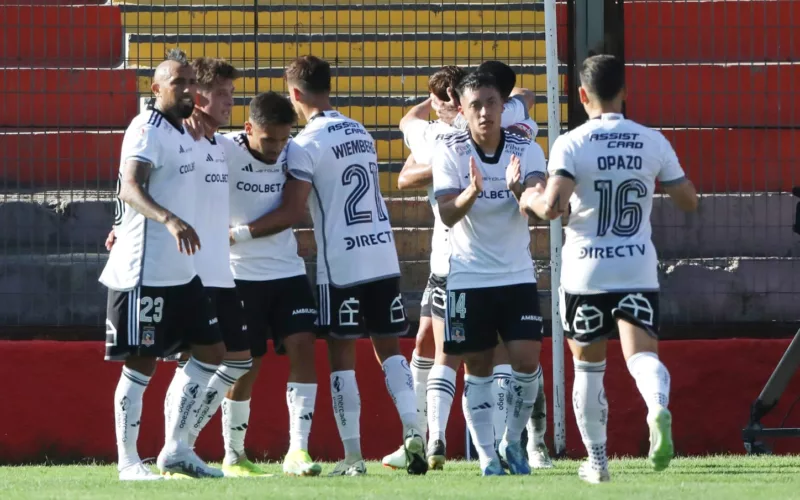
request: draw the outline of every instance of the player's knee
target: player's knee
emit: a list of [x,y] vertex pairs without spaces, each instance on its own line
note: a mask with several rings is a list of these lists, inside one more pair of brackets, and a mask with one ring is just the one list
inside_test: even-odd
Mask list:
[[436,351],[435,341],[433,331],[432,324],[429,318],[421,318],[420,325],[415,341],[415,350],[418,356],[429,358],[433,358]]
[[400,353],[399,339],[396,337],[373,337],[372,340],[376,356],[382,364],[387,359]]
[[125,367],[149,377],[153,375],[157,366],[157,359],[151,357],[129,356],[125,362]]
[[217,365],[221,364],[226,354],[224,343],[220,342],[210,345],[195,345],[192,349],[192,356],[201,362],[213,365]]
[[523,360],[513,360],[511,364],[512,368],[515,372],[521,373],[530,374],[534,373],[539,367],[539,363],[538,359],[525,359]]
[[468,374],[480,377],[487,377],[492,375],[493,365],[493,358],[491,349],[483,352],[465,354],[463,357],[465,368]]
[[355,370],[355,340],[328,339],[328,353],[331,371]]

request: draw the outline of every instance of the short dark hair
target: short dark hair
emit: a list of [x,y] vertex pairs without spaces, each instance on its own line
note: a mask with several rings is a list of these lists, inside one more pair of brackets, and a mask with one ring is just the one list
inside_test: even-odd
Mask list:
[[186,54],[181,48],[175,47],[167,51],[166,55],[165,60],[177,62],[182,66],[188,66],[189,62]]
[[485,61],[475,70],[478,72],[483,72],[491,74],[495,77],[502,97],[507,100],[516,85],[516,74],[512,68],[506,64],[500,61]]
[[269,125],[294,125],[297,121],[297,114],[292,104],[289,99],[273,91],[269,91],[258,94],[251,100],[249,108],[249,120],[263,129]]
[[331,92],[331,68],[328,62],[312,55],[306,55],[295,59],[285,70],[285,78],[287,82],[300,88],[305,92],[319,94]]
[[192,65],[195,70],[198,85],[205,90],[211,89],[218,78],[225,80],[236,80],[241,76],[240,72],[232,65],[225,60],[220,58],[200,57],[193,61]]
[[622,91],[625,86],[625,68],[623,62],[613,55],[594,55],[584,60],[582,66],[579,77],[582,85],[591,93],[595,95],[602,101],[609,101],[613,99]]
[[447,90],[448,87],[455,89],[458,84],[468,73],[463,68],[456,66],[444,66],[433,74],[428,81],[428,86],[429,92],[433,94],[442,101],[449,102],[450,100]]
[[468,90],[474,91],[480,88],[493,88],[499,92],[503,96],[495,77],[489,73],[474,71],[461,80],[456,88],[456,92],[459,99],[463,98],[464,93]]

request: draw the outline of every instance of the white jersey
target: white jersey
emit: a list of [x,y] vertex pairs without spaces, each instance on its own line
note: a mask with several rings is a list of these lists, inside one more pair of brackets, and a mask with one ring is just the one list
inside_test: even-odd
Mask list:
[[235,287],[230,267],[229,216],[229,177],[226,153],[219,141],[223,136],[217,135],[212,139],[203,138],[195,143],[197,163],[196,167],[198,187],[196,205],[196,220],[195,229],[200,239],[201,249],[194,255],[196,271],[206,287],[230,288]]
[[[145,188],[154,201],[188,223],[194,226],[195,198],[197,183],[195,140],[182,128],[176,128],[157,110],[149,109],[134,118],[125,133],[122,146],[120,165],[120,178],[125,164],[129,159],[152,164],[152,169]],[[115,216],[115,228],[116,240],[99,281],[108,288],[120,291],[129,291],[140,285],[153,286],[175,286],[185,284],[192,280],[196,274],[193,257],[179,252],[176,241],[164,225],[148,219],[117,198]]]
[[[444,137],[458,131],[450,125],[439,120],[429,122],[422,120],[413,120],[404,127],[404,141],[411,151],[417,163],[430,165],[437,142]],[[427,190],[434,217],[434,223],[431,247],[430,267],[433,274],[442,277],[448,276],[449,268],[449,260],[450,254],[448,240],[449,228],[441,221],[432,183]]]
[[378,163],[374,140],[361,124],[335,111],[326,111],[311,118],[305,128],[299,133],[287,148],[288,174],[298,179],[312,183],[312,192],[308,200],[313,220],[318,254],[317,261],[317,282],[342,287],[396,276],[400,274],[396,247],[386,205],[380,191]]
[[562,267],[561,286],[566,292],[574,294],[593,294],[616,291],[645,291],[658,289],[657,256],[651,237],[650,217],[656,178],[663,184],[684,182],[685,176],[672,146],[661,133],[626,119],[621,114],[605,114],[557,138],[552,148],[548,167],[550,175],[573,178],[577,184],[570,200],[571,212],[562,253]]
[[[530,119],[529,112],[524,98],[520,95],[516,95],[511,97],[505,104],[501,117],[501,126],[505,128],[526,120]],[[468,126],[466,118],[460,113],[458,113],[452,126],[461,130],[466,130]]]
[[436,150],[433,161],[434,189],[437,198],[447,194],[458,194],[468,187],[470,182],[469,159],[473,156],[483,177],[483,190],[465,216],[450,230],[450,270],[448,278],[448,288],[459,289],[492,287],[536,282],[534,265],[530,252],[530,235],[527,217],[520,214],[518,202],[507,188],[505,176],[512,155],[520,156],[523,182],[534,176],[545,177],[545,162],[543,150],[534,142],[503,130],[500,149],[491,156],[486,155],[472,140],[469,131],[459,132],[444,138]]
[[[230,225],[235,226],[248,224],[277,208],[281,203],[286,174],[285,147],[275,164],[268,164],[256,159],[250,151],[247,136],[243,131],[226,134],[223,140],[228,157],[230,196]],[[276,234],[237,243],[230,247],[230,266],[236,279],[252,281],[268,281],[306,274],[305,262],[298,254],[297,240],[292,229],[290,228]]]

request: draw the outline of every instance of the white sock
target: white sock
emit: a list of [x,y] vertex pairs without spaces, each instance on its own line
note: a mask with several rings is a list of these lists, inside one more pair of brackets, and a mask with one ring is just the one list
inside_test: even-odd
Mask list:
[[418,427],[419,420],[417,410],[417,401],[415,392],[413,378],[407,360],[401,355],[396,355],[386,359],[383,363],[383,368],[387,389],[394,402],[401,419],[403,426],[403,435],[409,429],[417,429],[421,434],[421,431]]
[[428,410],[429,442],[440,440],[446,443],[446,429],[455,393],[456,389],[456,372],[449,367],[444,365],[434,365],[430,372],[427,384],[427,404]]
[[605,361],[596,363],[580,361],[573,358],[575,374],[573,389],[573,407],[577,422],[592,468],[599,471],[607,469],[608,463],[606,452],[608,409],[608,404],[603,385],[604,374],[606,365]]
[[481,469],[485,468],[493,460],[497,458],[494,440],[494,431],[492,423],[493,415],[493,377],[480,377],[465,375],[465,389],[464,387],[467,424],[471,434],[473,443],[478,452]]
[[249,422],[250,410],[250,400],[242,401],[236,401],[224,398],[221,404],[222,410],[222,430],[224,442],[225,455],[223,463],[227,465],[233,465],[239,462],[239,460],[246,457],[244,446],[245,437]]
[[124,366],[114,396],[114,410],[116,439],[118,454],[118,471],[140,462],[137,447],[143,403],[143,395],[151,378]]
[[210,421],[219,408],[223,399],[232,385],[252,368],[252,358],[247,360],[224,360],[210,379],[193,417],[194,422],[189,432],[189,445],[194,446],[196,440],[202,430]]
[[627,364],[628,368],[636,383],[637,387],[643,398],[647,406],[649,414],[652,414],[661,408],[666,408],[669,402],[670,382],[670,375],[667,369],[658,357],[657,353],[647,352],[641,352],[635,354],[628,359]]
[[503,364],[501,365],[496,365],[493,370],[493,384],[492,388],[494,397],[493,424],[495,446],[497,447],[504,435],[506,428],[507,417],[509,412],[508,404],[509,390],[509,386],[512,376],[512,369],[510,364]]
[[527,448],[530,455],[537,446],[541,446],[545,445],[545,438],[547,427],[547,412],[546,399],[544,387],[544,381],[543,370],[539,370],[538,385],[537,383],[538,391],[531,417],[527,425],[528,439],[528,443]]
[[296,383],[288,382],[286,398],[289,412],[290,426],[290,441],[289,452],[300,450],[308,450],[308,443],[314,412],[317,389],[317,384],[310,384]]
[[362,458],[360,442],[360,423],[361,403],[360,396],[354,370],[332,372],[330,377],[333,413],[344,448],[346,460],[358,460]]
[[416,350],[412,353],[411,366],[411,373],[413,378],[414,390],[416,397],[418,416],[418,428],[424,437],[427,432],[427,419],[427,385],[430,373],[433,366],[434,359],[418,356]]
[[513,371],[513,378],[511,382],[510,398],[507,403],[510,405],[504,439],[509,443],[518,443],[521,439],[523,430],[530,419],[532,413],[535,400],[538,392],[539,374],[542,369],[540,365],[535,372],[530,374]]
[[202,401],[201,397],[212,376],[217,371],[217,366],[200,362],[192,357],[183,369],[178,369],[175,374],[168,390],[172,395],[171,400],[167,403],[170,404],[168,426],[165,430],[166,438],[165,449],[168,453],[173,452],[181,446],[188,446],[188,438],[189,430],[192,425],[191,418],[191,412],[198,402]]

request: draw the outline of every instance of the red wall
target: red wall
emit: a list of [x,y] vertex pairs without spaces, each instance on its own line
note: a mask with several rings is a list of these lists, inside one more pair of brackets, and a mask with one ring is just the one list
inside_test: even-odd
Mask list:
[[[100,342],[0,342],[0,379],[4,380],[4,411],[0,415],[0,463],[30,463],[93,458],[115,460],[112,400],[121,365],[102,361],[104,345]],[[662,357],[672,374],[672,403],[676,447],[679,454],[743,453],[740,431],[747,421],[750,403],[758,394],[789,342],[778,340],[721,340],[717,341],[677,341],[661,343]],[[269,355],[253,401],[251,424],[246,443],[253,456],[280,459],[288,447],[288,420],[285,405],[286,359]],[[621,359],[617,343],[612,345],[605,386],[610,404],[609,433],[610,453],[618,455],[644,455],[649,447],[644,405]],[[362,439],[365,456],[377,460],[400,443],[401,425],[386,390],[384,379],[367,342],[360,343],[358,375],[362,400]],[[321,382],[310,443],[312,456],[333,461],[343,454],[331,409],[324,344],[318,344],[317,363]],[[175,364],[163,364],[147,390],[139,445],[141,457],[156,457],[163,440],[163,397]],[[221,459],[223,451],[217,416],[198,441],[198,452],[209,459]],[[451,456],[463,455],[464,423],[458,398],[452,410],[448,438]],[[567,361],[567,429],[569,454],[578,458],[583,452],[571,408],[571,361]],[[785,398],[765,423],[778,423],[800,388],[796,381],[790,387]],[[778,441],[777,452],[800,452],[800,440]],[[548,345],[543,362],[546,372],[548,398],[553,388]],[[404,341],[404,351],[410,355],[412,341]],[[787,419],[787,425],[796,425],[799,416]]]

